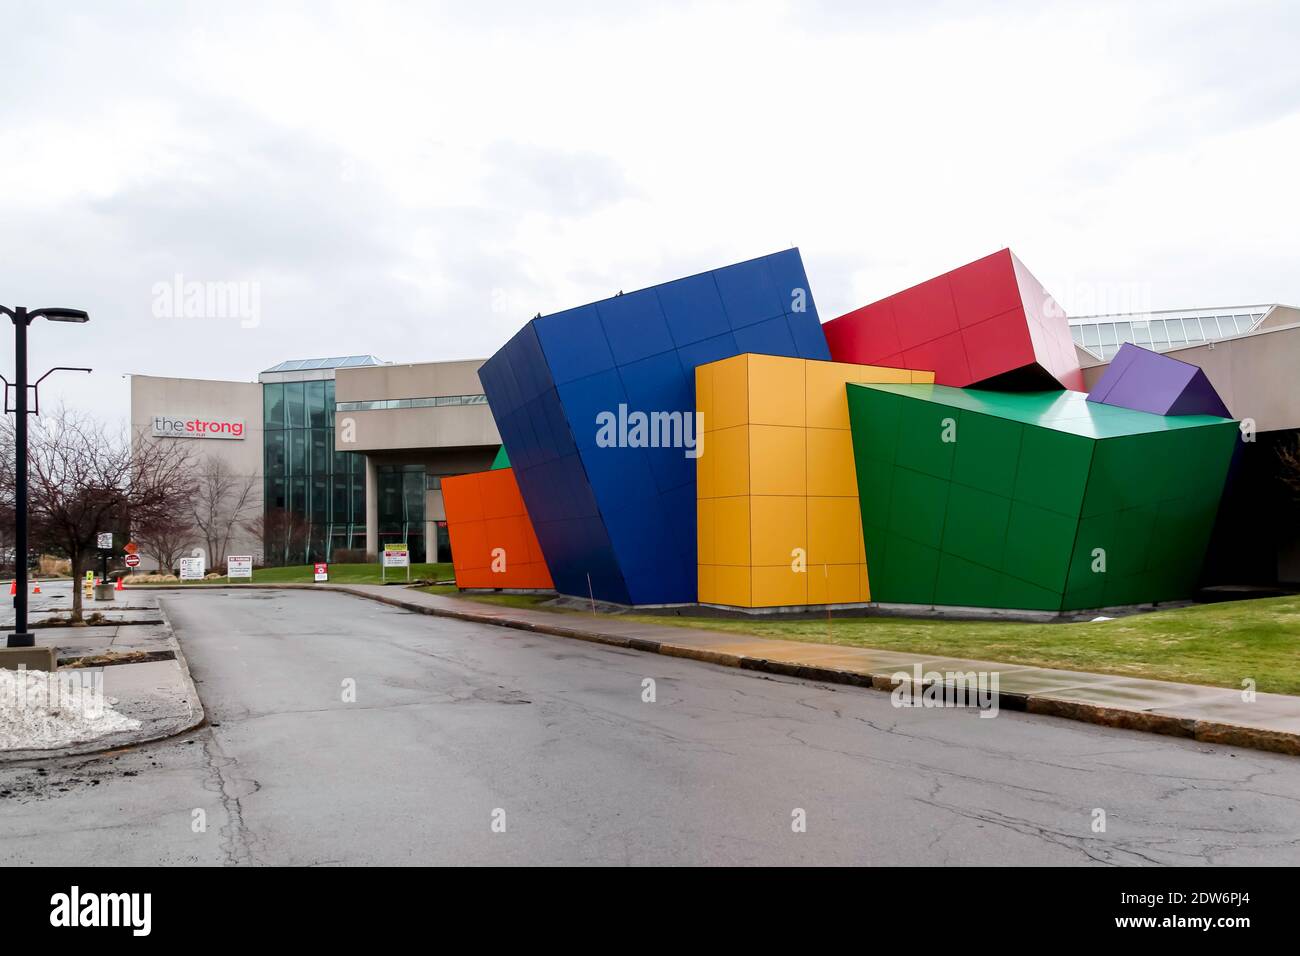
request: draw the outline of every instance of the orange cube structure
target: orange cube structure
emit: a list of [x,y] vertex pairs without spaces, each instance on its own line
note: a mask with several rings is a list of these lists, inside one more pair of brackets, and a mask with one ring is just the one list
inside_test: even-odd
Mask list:
[[457,586],[461,588],[504,589],[553,589],[553,583],[512,469],[499,469],[444,478],[442,482],[443,498]]

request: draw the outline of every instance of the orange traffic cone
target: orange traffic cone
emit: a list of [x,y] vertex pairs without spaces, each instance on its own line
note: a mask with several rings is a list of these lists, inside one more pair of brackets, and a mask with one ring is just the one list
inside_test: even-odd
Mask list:
[[117,591],[124,591],[123,578],[119,576],[116,580],[114,590]]
[[41,590],[38,582],[34,586],[32,593],[35,594],[40,594]]
[[11,581],[10,596],[16,595],[17,591],[16,580]]

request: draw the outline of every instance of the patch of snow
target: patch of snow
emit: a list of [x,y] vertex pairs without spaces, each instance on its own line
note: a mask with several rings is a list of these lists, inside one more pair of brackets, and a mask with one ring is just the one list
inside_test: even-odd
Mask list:
[[141,722],[112,710],[117,699],[104,697],[102,668],[49,671],[0,669],[0,750],[52,749],[94,740],[105,735],[137,729]]
[[1090,620],[1090,622],[1102,622],[1112,620],[1113,618],[1104,615],[1102,616],[1098,616]]

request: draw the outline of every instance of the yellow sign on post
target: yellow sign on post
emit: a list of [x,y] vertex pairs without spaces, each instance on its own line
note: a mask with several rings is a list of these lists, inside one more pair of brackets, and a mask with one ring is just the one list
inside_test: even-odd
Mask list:
[[83,598],[93,598],[94,580],[94,575],[93,570],[86,571],[83,583]]

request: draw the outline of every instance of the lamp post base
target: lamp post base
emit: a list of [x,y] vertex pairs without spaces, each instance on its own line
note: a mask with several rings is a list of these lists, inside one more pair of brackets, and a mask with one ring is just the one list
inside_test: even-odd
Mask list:
[[35,641],[34,634],[27,632],[13,632],[8,635],[7,646],[11,648],[31,647],[35,647]]

